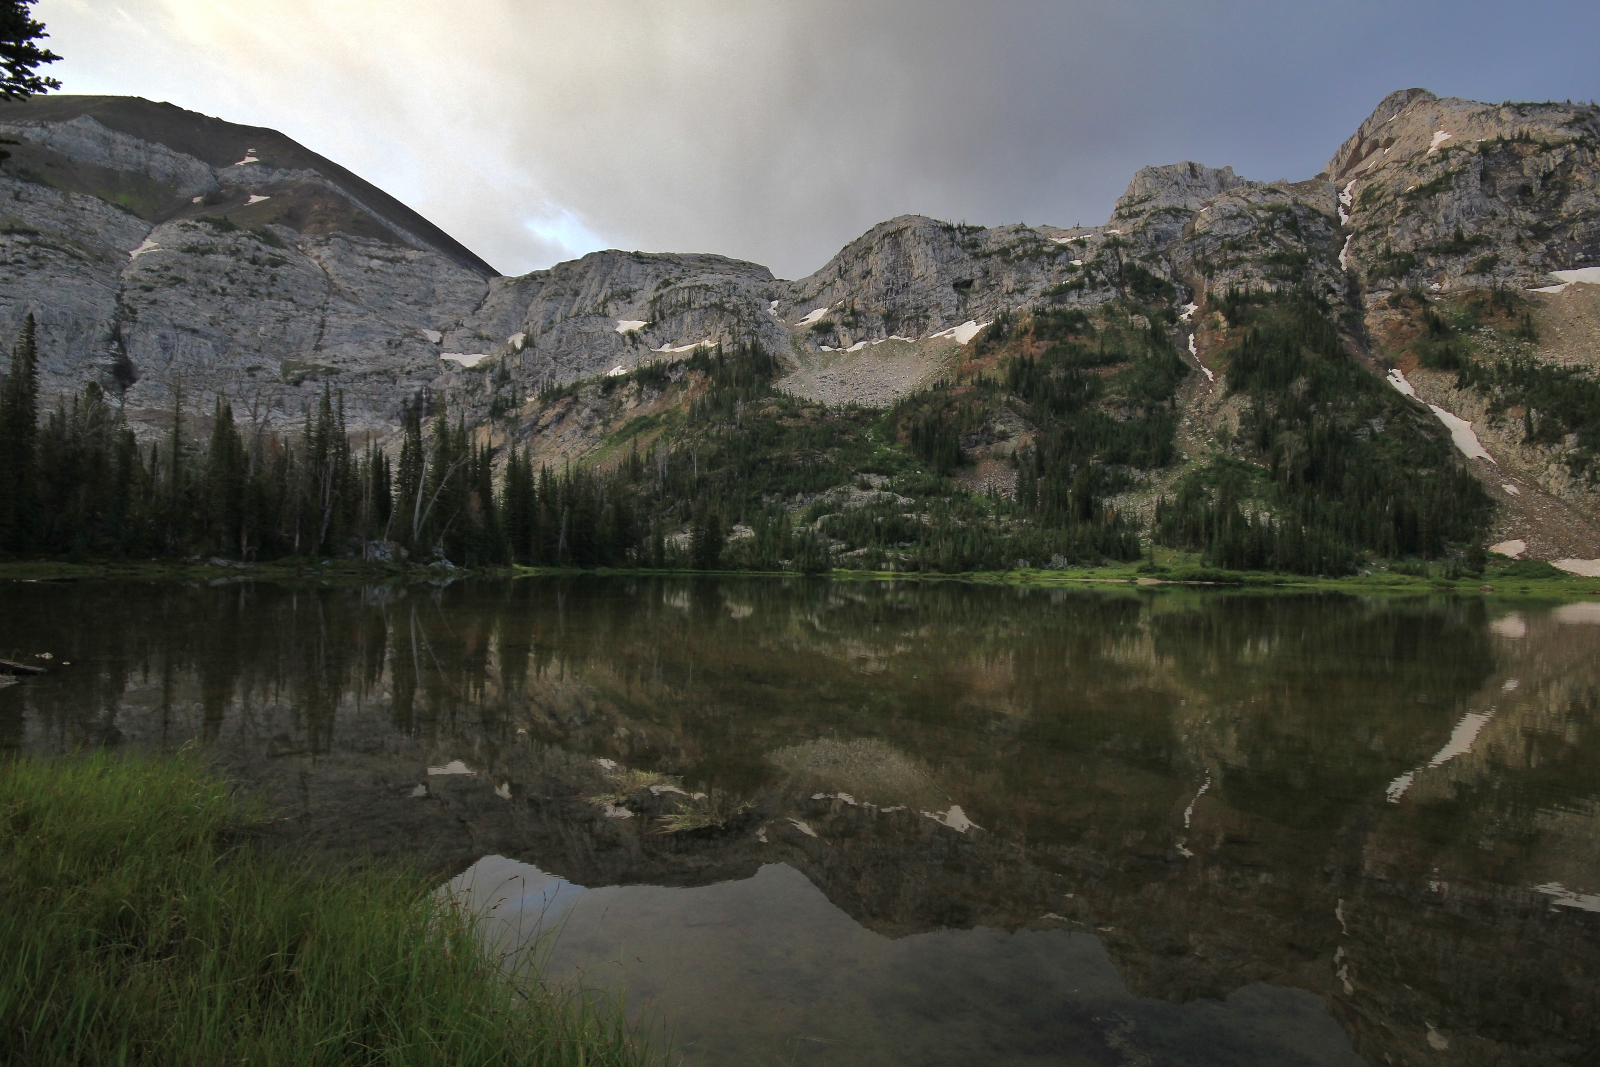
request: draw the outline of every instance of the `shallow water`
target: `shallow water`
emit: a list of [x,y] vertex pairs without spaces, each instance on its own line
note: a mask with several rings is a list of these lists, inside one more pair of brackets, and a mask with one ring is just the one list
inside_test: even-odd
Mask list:
[[486,910],[503,949],[535,945],[548,975],[624,992],[635,1015],[669,1032],[689,1063],[1578,1063],[1596,1047],[1600,938],[1600,604],[1507,608],[1472,599],[1417,600],[736,580],[573,578],[494,584],[297,591],[261,585],[13,584],[0,588],[0,658],[52,654],[50,674],[0,689],[0,747],[50,751],[95,744],[171,749],[192,741],[279,806],[281,834],[336,859],[371,853],[421,859]]

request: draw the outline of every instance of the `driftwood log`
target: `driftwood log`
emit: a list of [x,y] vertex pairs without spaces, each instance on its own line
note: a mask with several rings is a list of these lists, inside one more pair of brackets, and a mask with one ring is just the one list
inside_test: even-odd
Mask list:
[[0,674],[26,676],[41,675],[45,672],[45,668],[22,664],[0,658]]

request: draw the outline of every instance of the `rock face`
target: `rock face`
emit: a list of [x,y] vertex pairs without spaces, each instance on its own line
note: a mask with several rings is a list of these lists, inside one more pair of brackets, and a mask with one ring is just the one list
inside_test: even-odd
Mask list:
[[510,373],[529,384],[563,383],[662,357],[675,357],[698,346],[753,339],[778,352],[787,347],[787,335],[769,308],[783,289],[765,267],[719,256],[630,253],[607,250],[515,279],[496,279],[485,302],[444,337],[446,350],[486,354],[504,360]]
[[327,384],[343,390],[352,428],[386,433],[410,399],[429,390],[441,376],[438,336],[485,300],[492,269],[405,206],[277,133],[218,122],[164,105],[111,98],[58,98],[0,107],[0,134],[18,141],[1,175],[0,317],[13,332],[29,312],[39,321],[46,392],[66,394],[97,378],[120,398],[135,430],[150,434],[169,424],[181,392],[187,410],[209,411],[213,397],[225,392],[241,415],[263,430],[293,427]]
[[761,266],[716,256],[601,252],[518,278],[506,278],[398,201],[282,135],[135,99],[60,96],[0,106],[0,134],[18,141],[0,176],[0,333],[32,312],[40,322],[46,389],[61,395],[97,378],[120,396],[133,426],[147,436],[169,425],[176,400],[202,415],[221,392],[260,430],[293,430],[324,387],[342,390],[351,426],[384,436],[410,403],[443,401],[470,419],[531,410],[540,389],[685,355],[697,345],[755,340],[795,368],[783,388],[830,403],[886,404],[939,375],[983,325],[1006,313],[1101,306],[1134,297],[1168,317],[1222,289],[1308,287],[1334,306],[1363,303],[1377,315],[1394,289],[1550,285],[1548,272],[1600,263],[1600,202],[1595,191],[1600,112],[1586,105],[1483,105],[1411,89],[1390,95],[1313,180],[1265,183],[1192,162],[1139,170],[1103,227],[962,226],[906,215],[875,226],[806,279],[782,281]]
[[1324,174],[1339,188],[1349,222],[1349,261],[1371,300],[1397,288],[1420,285],[1436,291],[1497,285],[1538,287],[1550,284],[1547,272],[1591,265],[1600,258],[1600,110],[1584,104],[1482,104],[1411,89],[1391,94],[1332,157]]

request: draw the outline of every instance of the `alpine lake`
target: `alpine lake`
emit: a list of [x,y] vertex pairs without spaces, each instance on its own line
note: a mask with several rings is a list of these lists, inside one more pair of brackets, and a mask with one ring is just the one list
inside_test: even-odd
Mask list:
[[248,581],[7,583],[0,620],[0,655],[50,668],[0,689],[0,750],[54,753],[99,746],[154,752],[192,746],[271,807],[273,833],[317,863],[396,859],[422,867],[479,911],[506,965],[615,994],[651,1040],[686,1065],[1226,1064],[1596,1064],[1600,1054],[1600,603],[1092,586],[1038,589],[968,584],[590,575],[384,586],[289,587]]

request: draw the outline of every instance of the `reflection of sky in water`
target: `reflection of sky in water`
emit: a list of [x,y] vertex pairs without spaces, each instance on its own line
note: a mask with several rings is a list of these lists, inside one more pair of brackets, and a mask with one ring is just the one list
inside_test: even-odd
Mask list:
[[[0,749],[175,748],[196,739],[247,787],[297,814],[294,833],[335,858],[394,854],[455,871],[488,852],[528,858],[562,879],[492,856],[474,867],[472,895],[507,948],[556,930],[539,948],[553,972],[624,990],[713,1062],[1352,1062],[1331,1017],[1370,1063],[1403,1062],[1444,1047],[1551,1063],[1561,1048],[1594,1046],[1592,991],[1600,973],[1600,655],[1600,598],[1562,605],[1470,597],[1423,601],[982,588],[962,585],[585,578],[365,590],[11,585],[0,621],[0,653],[52,663],[50,673],[0,690]],[[697,793],[748,816],[721,834],[663,835],[661,817]]]
[[1236,990],[1224,1001],[1200,999],[1182,1005],[1130,996],[1099,939],[1093,933],[1063,930],[945,930],[891,939],[865,929],[835,906],[799,872],[784,864],[766,864],[751,878],[695,888],[632,886],[585,889],[505,857],[488,855],[449,884],[492,920],[487,934],[503,949],[536,942],[548,977],[574,979],[624,994],[636,1016],[665,1019],[688,1063],[960,1064],[1025,1063],[1361,1064],[1317,995],[1255,983]]

